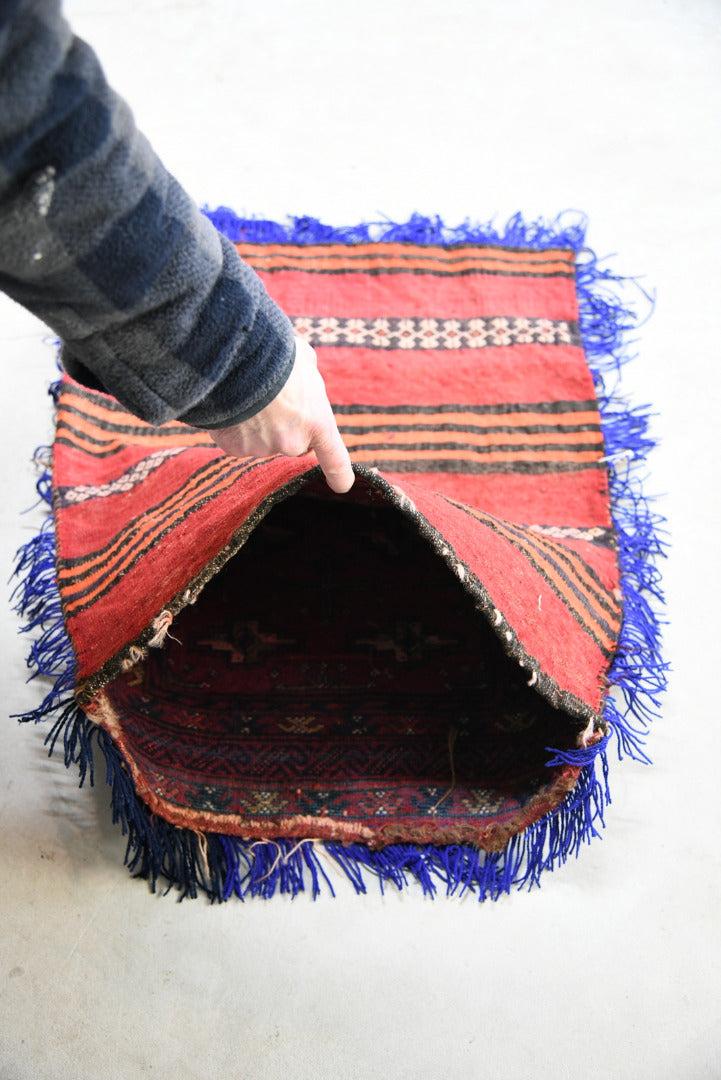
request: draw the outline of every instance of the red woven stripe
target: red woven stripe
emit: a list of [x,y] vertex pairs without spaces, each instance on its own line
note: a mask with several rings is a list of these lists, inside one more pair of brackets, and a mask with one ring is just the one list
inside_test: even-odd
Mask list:
[[332,402],[342,405],[362,404],[395,406],[408,404],[412,394],[412,403],[419,406],[449,403],[474,405],[518,402],[589,401],[595,398],[592,380],[581,350],[572,346],[540,346],[528,345],[511,349],[489,348],[481,351],[467,350],[436,352],[432,350],[365,351],[360,348],[324,348],[319,351],[319,364]]
[[410,482],[416,487],[428,488],[474,506],[480,506],[492,515],[525,523],[552,524],[579,528],[610,527],[611,521],[607,500],[607,479],[604,471],[595,469],[573,473],[550,473],[543,476],[511,474],[483,475],[444,473],[415,473],[412,477],[390,471],[384,473],[392,483],[403,486]]
[[492,275],[477,275],[471,278],[434,278],[429,281],[417,275],[391,275],[384,277],[339,274],[325,279],[308,280],[314,276],[297,272],[280,272],[269,274],[259,273],[270,295],[291,317],[302,316],[349,318],[358,317],[369,318],[388,317],[467,318],[499,316],[542,318],[573,321],[578,319],[578,309],[573,280],[563,278],[546,279],[514,277],[510,288],[508,279]]

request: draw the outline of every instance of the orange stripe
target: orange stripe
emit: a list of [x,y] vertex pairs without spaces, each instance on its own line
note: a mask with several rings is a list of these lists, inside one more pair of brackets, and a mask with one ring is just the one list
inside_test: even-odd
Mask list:
[[439,425],[445,423],[473,424],[478,427],[535,425],[540,424],[551,426],[566,424],[576,425],[593,423],[600,427],[600,417],[598,411],[553,413],[541,412],[518,412],[483,414],[459,411],[452,413],[448,412],[430,413],[336,413],[336,421],[341,431],[348,426],[370,426],[378,424],[390,425],[429,424]]
[[67,427],[73,431],[89,437],[102,444],[103,450],[112,447],[121,447],[126,445],[127,440],[124,433],[109,432],[97,426],[92,420],[80,415],[66,413],[58,419],[58,428]]
[[467,259],[446,265],[439,260],[418,261],[385,259],[354,259],[329,257],[314,259],[306,259],[290,256],[278,257],[258,255],[245,260],[257,270],[271,271],[277,269],[304,271],[318,270],[327,272],[334,271],[349,273],[375,270],[408,272],[423,271],[452,275],[467,272],[494,272],[507,274],[528,275],[534,272],[545,275],[556,273],[569,274],[572,269],[566,262],[559,261],[545,264],[541,267],[532,264],[504,263],[495,260]]
[[258,256],[287,257],[329,257],[353,260],[358,256],[368,256],[372,258],[379,254],[386,258],[396,258],[400,262],[412,262],[414,252],[417,259],[452,262],[464,254],[471,258],[535,265],[561,261],[568,265],[574,264],[575,254],[568,249],[548,249],[541,251],[517,250],[491,245],[460,245],[456,246],[422,245],[387,242],[356,244],[327,244],[305,245],[289,243],[279,244],[251,243],[240,241],[235,243],[236,250],[244,257]]
[[61,401],[61,412],[71,407],[90,416],[95,416],[110,422],[131,424],[133,426],[150,426],[127,411],[120,409],[112,409],[101,398],[90,399],[70,391],[64,391]]
[[378,432],[372,431],[360,434],[344,434],[344,441],[347,447],[358,446],[368,443],[387,442],[390,447],[403,443],[414,444],[431,442],[440,446],[450,441],[480,446],[495,445],[499,443],[537,444],[560,443],[586,443],[594,445],[601,449],[603,445],[600,431],[582,432],[557,431],[537,433],[529,433],[523,430],[516,432],[476,432],[456,431],[440,432],[436,430],[426,433],[415,430],[387,432]]
[[[388,452],[360,450],[355,451],[351,448],[349,452],[355,461],[370,461],[381,460],[391,462],[395,460],[402,461],[429,460],[469,460],[472,451],[440,449],[434,450],[405,451],[401,448],[397,451],[393,448],[389,448]],[[502,462],[545,461],[596,462],[600,459],[597,451],[581,451],[577,452],[557,451],[499,451],[482,454],[482,462],[487,463]]]
[[[615,645],[615,639],[610,638],[595,619],[602,617],[599,612],[596,617],[583,606],[579,607],[579,601],[552,565],[540,558],[538,550],[522,538],[506,530],[500,520],[496,519],[491,520],[485,515],[471,507],[463,504],[462,508],[488,527],[502,535],[507,541],[520,548],[529,558],[543,562],[546,573],[553,582],[569,608],[578,614],[586,624],[591,619],[597,630],[597,635],[603,642],[606,648],[612,649]],[[581,581],[578,586],[598,613],[597,600],[589,594],[588,586]],[[620,617],[608,614],[606,619],[615,626],[620,625]],[[567,548],[562,553],[571,556],[573,563],[572,553]],[[559,551],[551,545],[551,549],[557,557]]]
[[161,448],[169,446],[169,437],[173,446],[217,448],[217,444],[205,433],[195,433],[185,436],[151,434],[145,435],[138,435],[123,433],[119,433],[118,437],[120,447],[137,446],[146,446],[150,448]]
[[118,438],[112,441],[104,440],[101,446],[97,446],[97,440],[91,442],[69,427],[67,423],[59,420],[56,426],[56,438],[61,438],[69,442],[74,447],[84,453],[96,456],[123,449],[126,444]]
[[[149,424],[128,412],[109,409],[100,402],[93,402],[77,396],[75,408],[78,411],[71,411],[67,400],[63,401],[58,412],[60,417],[68,416],[67,423],[73,423],[74,419],[81,414],[91,422],[95,419],[118,426],[132,428],[133,432],[139,428],[147,430],[149,436],[155,437],[160,431],[166,440],[171,435],[184,445],[192,445],[207,437],[203,432],[199,432],[178,421],[156,426]],[[129,437],[140,439],[147,437],[130,433]]]
[[[74,412],[69,409],[70,402],[66,399],[72,395],[66,395],[58,414],[68,417],[67,422],[71,424],[80,413],[91,422],[95,420],[122,427],[133,429],[126,437],[142,440],[148,437],[161,437],[166,440],[170,436],[182,445],[194,445],[204,438],[208,438],[205,433],[196,431],[180,421],[172,421],[162,425],[152,425],[126,411],[109,409],[101,400],[92,401],[79,397],[75,397]],[[148,431],[148,436],[133,434],[139,427]]]
[[169,431],[160,435],[161,430],[148,425],[143,425],[149,434],[138,434],[130,431],[110,432],[94,423],[93,419],[79,414],[65,412],[58,417],[58,428],[67,427],[89,436],[102,443],[104,449],[113,448],[120,448],[131,445],[154,447],[166,447],[170,438],[175,446],[211,446],[215,445],[207,434],[189,430],[187,435]]

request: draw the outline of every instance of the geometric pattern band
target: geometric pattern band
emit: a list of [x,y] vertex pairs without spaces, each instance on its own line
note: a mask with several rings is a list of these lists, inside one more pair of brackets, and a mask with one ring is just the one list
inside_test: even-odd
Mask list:
[[469,348],[505,347],[513,345],[543,344],[554,345],[580,345],[578,323],[565,320],[498,316],[487,318],[455,319],[425,318],[376,318],[372,319],[324,317],[320,318],[296,317],[291,320],[296,334],[314,347],[326,345],[359,346],[372,349],[413,349],[422,348],[438,350]]

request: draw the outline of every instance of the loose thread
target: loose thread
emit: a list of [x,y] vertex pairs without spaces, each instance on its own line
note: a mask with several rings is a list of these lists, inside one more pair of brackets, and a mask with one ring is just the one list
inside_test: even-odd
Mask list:
[[198,852],[205,878],[210,879],[211,875],[210,866],[208,858],[208,839],[205,834],[198,832],[196,835]]
[[454,750],[458,734],[458,729],[455,725],[451,725],[448,734],[448,748],[451,776],[451,786],[430,810],[430,814],[435,814],[439,808],[454,792],[456,785],[456,776]]

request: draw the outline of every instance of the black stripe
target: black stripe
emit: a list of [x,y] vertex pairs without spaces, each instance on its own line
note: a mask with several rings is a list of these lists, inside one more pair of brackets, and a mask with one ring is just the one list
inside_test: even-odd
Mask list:
[[[170,438],[188,434],[189,429],[187,425],[180,423],[169,423],[160,427],[154,427],[146,424],[132,423],[117,423],[101,419],[65,402],[63,402],[63,412],[83,418],[100,430],[132,436]],[[208,445],[217,445],[211,440],[208,436]]]
[[407,404],[386,406],[382,405],[360,404],[333,405],[333,411],[338,415],[379,414],[400,415],[428,415],[452,412],[470,413],[480,415],[501,415],[522,412],[533,412],[555,414],[580,411],[593,411],[598,413],[598,405],[595,400],[548,401],[525,403],[504,403],[487,405],[447,403],[435,405],[419,405]]
[[[99,447],[106,447],[111,440],[98,438],[88,434],[76,428],[65,420],[61,418],[57,424],[57,433],[59,434],[65,431],[76,437],[78,441],[87,442]],[[76,445],[71,442],[70,445]]]
[[483,455],[495,452],[511,452],[515,453],[538,452],[567,452],[575,453],[603,449],[603,444],[599,432],[599,441],[595,443],[567,444],[550,442],[541,444],[511,443],[496,443],[480,446],[475,444],[454,441],[432,440],[434,441],[402,444],[394,442],[358,443],[349,440],[346,445],[351,454],[355,450],[395,452],[404,451],[410,453],[445,450],[463,451],[469,453]]
[[[618,546],[615,530],[601,526],[580,527],[576,530],[572,527],[554,526],[547,523],[535,523],[524,526],[534,534],[550,541],[564,543],[568,541],[575,542],[579,540],[591,544],[595,547],[602,547],[617,550]],[[594,532],[595,536],[574,535],[575,531],[580,534]],[[557,532],[562,532],[560,536],[553,535]]]
[[78,444],[70,439],[56,436],[55,443],[69,447],[78,450],[78,449],[96,459],[102,459],[111,457],[121,452],[126,447],[120,446],[104,451],[95,451],[82,447],[78,447]]
[[326,269],[313,266],[303,267],[284,265],[269,267],[248,257],[247,262],[258,270],[268,274],[285,271],[294,271],[315,274],[325,274],[329,276],[356,273],[372,276],[403,274],[411,275],[463,277],[477,275],[540,278],[575,278],[575,268],[569,267],[569,271],[535,272],[525,270],[509,271],[482,269],[460,270],[438,270],[401,268],[395,269],[377,268],[360,268],[356,270],[351,266],[336,270]]
[[557,434],[562,431],[570,434],[582,432],[596,432],[600,434],[600,425],[591,423],[575,425],[541,424],[517,426],[500,424],[483,426],[470,424],[440,424],[436,425],[424,424],[380,424],[351,426],[341,423],[337,426],[343,435],[354,435],[378,432],[449,432],[472,433],[544,433]]
[[595,471],[606,469],[602,461],[580,462],[554,460],[548,461],[520,461],[488,462],[481,459],[404,459],[380,458],[363,464],[377,469],[382,472],[401,474],[428,473],[456,473],[477,475],[494,473],[532,475],[568,472]]

